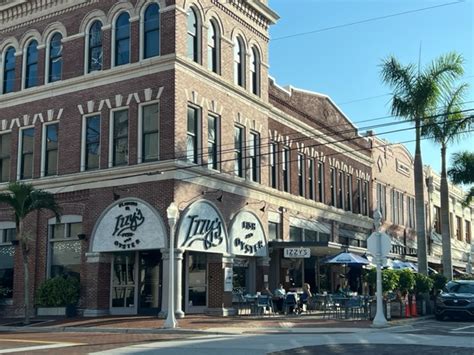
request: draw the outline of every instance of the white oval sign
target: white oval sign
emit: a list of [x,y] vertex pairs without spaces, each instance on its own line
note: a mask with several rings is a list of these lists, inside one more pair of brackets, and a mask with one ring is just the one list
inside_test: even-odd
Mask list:
[[180,220],[177,247],[189,250],[213,253],[220,253],[227,254],[227,235],[221,214],[217,210],[211,203],[205,200],[196,201],[186,209]]
[[167,232],[161,218],[151,205],[143,201],[135,199],[123,199],[110,206],[102,215],[94,230],[93,235],[92,252],[111,252],[129,250],[143,250],[164,248]]
[[246,211],[240,211],[234,218],[230,229],[231,245],[231,251],[233,255],[248,256],[253,256],[264,257],[268,255],[268,249],[264,231],[261,222],[252,212]]

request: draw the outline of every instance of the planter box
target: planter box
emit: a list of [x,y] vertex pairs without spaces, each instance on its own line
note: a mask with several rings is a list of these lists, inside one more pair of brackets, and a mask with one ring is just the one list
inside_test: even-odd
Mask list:
[[37,316],[62,317],[74,317],[76,314],[76,307],[74,306],[67,306],[65,307],[38,307],[37,310]]

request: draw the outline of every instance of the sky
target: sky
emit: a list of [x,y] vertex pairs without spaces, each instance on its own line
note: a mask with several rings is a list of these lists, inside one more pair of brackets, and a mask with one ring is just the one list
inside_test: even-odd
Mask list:
[[[360,134],[375,127],[372,126],[401,120],[390,116],[390,88],[380,80],[380,64],[384,58],[394,54],[403,64],[413,63],[425,66],[438,56],[455,50],[464,57],[465,74],[462,80],[470,85],[465,101],[464,109],[474,108],[474,0],[290,0],[269,0],[269,5],[281,18],[270,30],[270,74],[280,86],[290,85],[330,96],[343,112],[359,129]],[[405,124],[375,128],[375,133],[393,143],[398,142],[404,143],[413,154],[415,134],[413,129],[401,132],[384,133],[411,126]],[[440,172],[440,147],[434,143],[424,140],[422,144],[423,163],[432,166],[436,171]],[[463,150],[473,151],[474,132],[448,148],[448,154]]]

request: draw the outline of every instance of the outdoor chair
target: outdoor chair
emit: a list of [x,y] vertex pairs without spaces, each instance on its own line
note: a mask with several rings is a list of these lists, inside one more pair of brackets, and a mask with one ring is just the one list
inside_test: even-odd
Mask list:
[[261,295],[257,297],[256,307],[256,311],[257,315],[264,315],[268,310],[269,314],[274,314],[272,299],[272,298],[266,295]]
[[292,293],[288,294],[287,294],[284,300],[283,305],[284,314],[286,315],[289,314],[289,313],[291,309],[294,311],[296,309],[297,305],[296,297],[295,294],[290,294]]
[[365,310],[364,301],[362,297],[353,297],[346,302],[345,308],[347,313],[346,314],[351,318],[358,318],[362,319],[365,318]]
[[326,298],[324,305],[323,314],[323,319],[327,319],[336,318],[341,318],[344,301],[342,297],[333,296],[331,295],[327,295]]

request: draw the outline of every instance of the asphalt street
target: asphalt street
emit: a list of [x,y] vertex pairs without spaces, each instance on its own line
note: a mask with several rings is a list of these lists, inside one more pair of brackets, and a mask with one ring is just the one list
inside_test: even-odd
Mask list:
[[136,334],[86,333],[38,333],[34,332],[22,333],[0,333],[0,354],[8,353],[15,354],[115,354],[134,354],[195,355],[224,354],[228,355],[239,354],[251,355],[256,354],[316,354],[321,355],[345,354],[349,355],[386,354],[408,355],[415,354],[437,354],[474,355],[474,322],[440,322],[433,320],[417,320],[419,321],[394,326],[380,330],[369,328],[283,328],[273,332],[259,329],[226,328],[227,334]]

